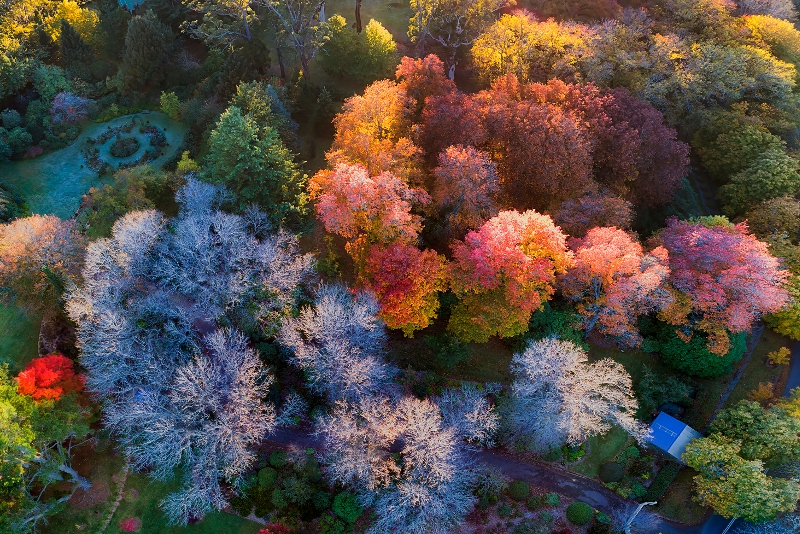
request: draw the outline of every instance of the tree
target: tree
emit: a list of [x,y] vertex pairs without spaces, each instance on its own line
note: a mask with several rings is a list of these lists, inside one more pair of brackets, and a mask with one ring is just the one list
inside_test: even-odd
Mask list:
[[412,41],[419,44],[420,56],[425,56],[425,41],[430,38],[445,48],[447,52],[448,78],[453,79],[457,62],[456,55],[461,47],[471,45],[493,21],[496,12],[509,5],[509,0],[411,0],[411,9],[414,15],[411,19],[408,34]]
[[293,311],[299,284],[308,277],[312,258],[298,254],[297,239],[283,232],[267,233],[267,215],[250,209],[243,218],[217,210],[223,192],[191,177],[175,198],[181,207],[178,217],[170,221],[154,210],[127,213],[114,224],[110,238],[96,240],[88,247],[83,272],[83,286],[72,290],[66,308],[76,325],[82,365],[87,369],[86,389],[104,401],[106,423],[119,439],[137,468],[151,467],[150,476],[164,480],[171,478],[179,465],[186,477],[182,490],[167,497],[161,504],[172,521],[183,522],[226,504],[220,485],[220,477],[235,484],[255,458],[251,449],[274,425],[274,408],[262,402],[272,381],[242,331],[253,332],[260,337],[275,336],[282,318]]
[[53,122],[70,124],[83,121],[89,118],[89,107],[92,102],[90,99],[85,98],[69,93],[62,92],[57,94],[53,100],[51,111],[51,117]]
[[695,439],[689,443],[683,456],[684,461],[700,473],[694,479],[696,495],[695,499],[702,504],[713,508],[715,512],[727,518],[737,517],[749,522],[761,522],[774,519],[778,513],[793,511],[800,496],[800,485],[795,481],[770,477],[765,474],[762,462],[758,460],[745,460],[740,455],[740,443],[718,434],[713,434],[709,437]]
[[[86,442],[91,433],[89,426],[89,411],[78,403],[74,393],[68,394],[57,400],[47,400],[35,401],[29,396],[18,393],[18,386],[9,378],[6,367],[0,367],[0,451],[0,476],[3,482],[0,492],[0,530],[13,534],[25,534],[33,531],[51,515],[59,512],[78,489],[88,490],[92,484],[79,474],[72,464],[73,451]],[[59,492],[47,492],[49,487],[58,484]]]
[[746,217],[750,230],[760,238],[764,239],[773,233],[786,234],[789,239],[796,240],[800,237],[800,201],[789,195],[777,198],[766,200],[755,206],[746,213]]
[[60,49],[61,59],[64,65],[68,67],[75,63],[89,64],[93,60],[94,52],[92,48],[85,42],[81,36],[69,22],[65,19],[61,19],[61,28]]
[[614,425],[618,425],[641,441],[647,434],[646,427],[633,419],[638,407],[630,376],[620,364],[610,359],[589,363],[587,353],[575,344],[552,337],[529,342],[525,350],[513,356],[511,369],[514,376],[511,404],[509,408],[509,420],[515,439],[526,440],[542,451],[568,443],[574,445],[582,443],[589,437],[607,432]]
[[362,37],[359,27],[355,31],[347,25],[345,18],[339,15],[335,15],[319,26],[320,38],[322,42],[319,61],[322,68],[329,74],[340,77],[346,76],[367,83],[383,78],[387,78],[392,74],[397,63],[397,47],[392,36],[378,21],[371,18]]
[[81,241],[73,232],[74,222],[61,220],[53,216],[34,215],[30,217],[19,219],[0,227],[0,296],[8,302],[12,302],[29,310],[42,311],[56,304],[69,278],[77,267]]
[[163,24],[151,12],[143,16],[134,16],[129,23],[122,55],[121,73],[123,86],[130,89],[140,90],[150,85],[159,83],[164,74],[164,67],[168,60],[168,56],[172,43],[173,37],[169,28]]
[[577,237],[584,237],[591,227],[615,227],[625,230],[630,230],[634,218],[633,207],[631,203],[614,195],[610,191],[591,186],[582,196],[564,201],[553,215],[553,219],[566,234]]
[[263,0],[265,6],[269,11],[273,19],[275,26],[281,30],[280,34],[293,48],[300,61],[304,76],[309,76],[309,63],[316,53],[319,44],[316,38],[316,20],[324,22],[325,18],[324,12],[325,0],[292,0],[284,2],[277,0]]
[[405,104],[406,108],[412,108],[411,120],[415,125],[420,122],[422,112],[428,97],[449,95],[456,92],[456,87],[453,81],[446,77],[444,70],[444,64],[435,54],[429,54],[423,58],[415,59],[405,56],[401,60],[395,74],[399,87],[407,100]]
[[463,241],[456,241],[452,246],[454,263],[451,268],[451,288],[460,300],[452,312],[448,329],[465,341],[486,342],[492,334],[507,337],[524,333],[532,313],[554,294],[555,275],[565,272],[572,262],[572,253],[567,250],[566,238],[547,216],[531,211],[520,213],[513,211],[501,211],[498,215],[485,223],[479,230],[469,232]]
[[690,221],[670,220],[654,241],[669,251],[670,285],[674,297],[672,303],[660,312],[660,318],[677,327],[681,337],[688,341],[696,330],[708,334],[708,349],[715,354],[726,354],[730,346],[728,333],[746,332],[763,314],[779,311],[789,299],[785,286],[789,273],[780,269],[778,260],[769,254],[767,245],[759,241],[748,232],[746,224],[733,225],[723,217],[708,217]]
[[499,427],[499,417],[493,406],[486,398],[484,393],[471,384],[463,384],[459,389],[448,388],[444,390],[441,395],[433,399],[442,413],[443,422],[445,426],[455,429],[458,436],[471,446],[492,448],[494,444],[494,435]]
[[756,402],[743,400],[735,405],[720,412],[709,427],[710,432],[722,435],[740,443],[740,456],[747,460],[762,460],[769,468],[785,463],[795,461],[800,457],[800,421],[782,408],[771,406],[766,409]]
[[739,13],[742,15],[765,15],[779,19],[796,20],[797,16],[797,12],[794,4],[792,0],[738,0]]
[[795,27],[793,23],[787,20],[781,20],[773,15],[766,14],[746,16],[743,19],[745,24],[759,44],[765,47],[775,56],[796,66],[800,63],[800,32]]
[[209,151],[203,166],[202,177],[210,182],[225,185],[234,193],[239,210],[254,202],[264,208],[274,223],[278,224],[289,218],[302,216],[306,199],[303,190],[306,178],[283,143],[276,130],[269,125],[259,123],[251,113],[244,113],[239,107],[231,106],[220,117],[209,139]]
[[729,336],[730,346],[724,354],[710,353],[708,337],[701,333],[695,333],[688,342],[676,332],[675,327],[668,324],[660,323],[657,334],[657,346],[653,347],[660,355],[662,361],[669,366],[688,375],[704,378],[719,378],[729,375],[733,370],[733,365],[741,359],[746,349],[745,333],[733,334]]
[[731,217],[742,213],[749,207],[758,202],[786,195],[793,195],[800,192],[800,174],[798,174],[798,162],[783,151],[768,151],[763,153],[745,169],[732,176],[729,183],[720,188],[718,195],[719,200],[723,203],[723,211]]
[[202,21],[187,21],[182,23],[183,30],[190,35],[205,42],[211,46],[224,49],[232,49],[237,45],[237,41],[249,41],[253,39],[251,28],[259,23],[259,8],[267,4],[266,0],[183,0],[183,4],[193,11],[202,14]]
[[556,74],[564,71],[569,57],[584,46],[584,42],[590,35],[586,27],[572,23],[559,23],[552,19],[545,21],[537,21],[533,15],[525,11],[512,14],[504,14],[476,39],[471,49],[471,57],[480,77],[486,84],[508,74],[513,74],[521,83],[536,82],[545,82]]
[[329,164],[333,167],[341,163],[362,165],[367,168],[371,175],[377,175],[387,170],[401,178],[412,183],[419,182],[420,151],[411,140],[411,127],[407,111],[409,103],[403,88],[391,80],[382,80],[369,85],[362,95],[356,95],[345,100],[341,113],[337,114],[333,121],[336,131],[331,149],[326,155]]
[[[468,461],[455,429],[446,425],[438,407],[430,401],[405,396],[393,403],[383,398],[365,398],[357,406],[339,402],[330,415],[320,422],[318,430],[325,440],[325,465],[329,480],[353,489],[362,505],[371,506],[377,516],[372,528],[374,532],[401,532],[445,534],[460,523],[476,502],[471,490],[471,472]],[[393,458],[393,452],[399,456],[399,461]]]
[[414,331],[429,326],[432,319],[436,318],[439,305],[438,293],[447,290],[445,258],[432,250],[421,250],[413,245],[397,242],[388,245],[376,244],[369,249],[363,271],[359,276],[363,285],[374,293],[380,306],[379,316],[383,319],[388,327],[401,329],[405,335],[411,337]]
[[83,376],[74,374],[73,361],[60,354],[53,354],[37,358],[31,361],[17,377],[18,389],[19,394],[30,396],[34,401],[49,400],[58,400],[64,395],[74,392],[80,392],[83,388]]
[[641,245],[622,229],[604,227],[591,229],[583,239],[572,239],[570,245],[575,254],[575,263],[561,279],[561,288],[565,297],[576,304],[576,308],[581,317],[581,326],[587,336],[595,327],[599,333],[612,337],[623,346],[634,347],[641,345],[642,338],[636,327],[638,317],[658,311],[667,305],[672,299],[665,285],[669,272],[667,251],[662,247],[658,247],[646,255],[643,251]]
[[767,131],[763,126],[739,119],[727,119],[722,117],[707,131],[702,131],[697,134],[695,141],[704,166],[712,176],[721,182],[726,182],[732,176],[746,169],[763,154],[767,152],[783,152],[784,144],[781,139]]
[[380,356],[385,352],[385,331],[381,322],[376,316],[378,309],[374,299],[367,293],[350,294],[346,288],[336,285],[321,285],[316,292],[313,306],[301,308],[299,316],[285,319],[281,328],[279,341],[293,352],[289,361],[305,372],[311,390],[324,395],[332,402],[342,399],[354,401],[379,392],[389,379],[390,371]]
[[159,102],[161,111],[174,120],[179,120],[181,112],[181,103],[176,94],[173,92],[166,93],[162,91]]
[[433,170],[436,181],[434,197],[439,210],[445,214],[445,220],[451,235],[462,235],[465,230],[477,228],[487,220],[497,214],[498,208],[495,200],[499,190],[499,178],[496,165],[487,154],[471,147],[451,146],[438,156],[439,166]]
[[316,210],[327,231],[340,235],[348,240],[348,250],[355,258],[366,252],[363,245],[378,243],[386,244],[396,242],[413,243],[421,230],[421,217],[412,213],[412,203],[426,204],[430,198],[424,190],[410,188],[401,180],[390,172],[383,172],[371,178],[367,169],[360,165],[338,164],[333,171],[321,171],[312,178],[309,185],[310,197],[316,201]]

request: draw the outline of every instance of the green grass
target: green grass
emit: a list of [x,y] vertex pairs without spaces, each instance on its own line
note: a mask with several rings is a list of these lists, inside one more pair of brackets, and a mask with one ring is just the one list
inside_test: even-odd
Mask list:
[[7,306],[0,303],[0,365],[7,364],[11,373],[15,376],[27,363],[38,355],[38,338],[41,321],[40,317],[25,314],[22,310],[14,306]]
[[587,452],[580,462],[570,465],[569,470],[591,477],[596,477],[598,473],[600,465],[606,462],[611,461],[624,449],[630,440],[629,434],[624,430],[615,426],[610,431],[603,435],[594,436],[588,439],[586,443]]
[[[31,160],[23,160],[0,164],[0,181],[14,185],[27,201],[31,212],[37,214],[52,214],[62,218],[71,217],[79,208],[82,196],[93,186],[100,186],[109,180],[109,176],[101,177],[87,167],[81,151],[87,138],[96,137],[109,126],[114,127],[129,121],[129,116],[117,118],[103,124],[90,124],[70,146]],[[161,113],[154,112],[144,116],[150,123],[165,129],[168,146],[165,154],[150,163],[154,166],[160,166],[171,157],[180,145],[186,130],[184,126]]]
[[688,524],[697,524],[703,521],[711,511],[710,508],[700,506],[692,500],[693,491],[692,480],[696,473],[695,471],[689,468],[685,468],[678,473],[676,478],[670,486],[666,494],[660,500],[654,511],[658,514],[673,520]]
[[[393,36],[398,43],[409,45],[410,43],[407,34],[409,23],[412,13],[409,0],[363,0],[361,10],[362,23],[365,27],[371,18],[380,22]],[[355,23],[355,6],[353,0],[332,0],[326,3],[326,17],[336,14],[342,15],[351,25]]]
[[[771,368],[766,365],[768,354],[784,346],[791,347],[791,341],[767,328],[766,327],[759,342],[754,351],[748,366],[740,380],[725,403],[725,407],[731,406],[742,400],[747,399],[748,393],[756,389],[760,383],[777,383],[783,371],[783,366],[778,366]],[[776,395],[781,395],[783,391],[778,391]]]

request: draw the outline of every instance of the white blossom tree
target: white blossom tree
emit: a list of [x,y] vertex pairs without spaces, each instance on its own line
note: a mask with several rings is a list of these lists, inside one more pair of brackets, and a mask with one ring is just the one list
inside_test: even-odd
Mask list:
[[490,448],[494,445],[494,435],[499,426],[499,417],[490,403],[478,388],[470,384],[464,384],[461,388],[444,390],[440,396],[433,399],[440,409],[444,425],[455,430],[456,434],[471,445]]
[[362,504],[373,508],[377,517],[369,532],[440,533],[449,532],[462,521],[474,504],[475,498],[471,491],[473,472],[464,445],[455,428],[445,424],[440,409],[434,402],[405,397],[393,402],[385,398],[364,398],[357,404],[340,401],[329,416],[320,421],[318,431],[323,437],[327,446],[324,461],[330,482],[340,483],[354,490]]
[[540,450],[559,447],[565,443],[578,444],[593,435],[606,433],[615,423],[642,441],[646,436],[645,427],[633,418],[638,406],[632,387],[631,377],[620,364],[610,359],[589,363],[586,352],[573,343],[552,338],[530,342],[524,351],[513,356],[511,369],[516,378],[513,383],[509,420],[515,438],[523,437]]
[[[111,237],[94,242],[88,247],[83,272],[84,285],[71,291],[66,310],[77,325],[82,364],[87,370],[86,388],[103,401],[105,420],[137,468],[148,468],[155,479],[169,480],[180,465],[186,475],[183,489],[164,500],[162,504],[170,519],[181,524],[211,509],[226,506],[219,480],[223,479],[234,485],[254,459],[251,447],[275,426],[275,408],[262,402],[272,381],[239,327],[268,334],[275,330],[282,316],[293,308],[298,286],[309,275],[311,259],[298,253],[296,238],[281,232],[258,239],[245,218],[223,213],[216,208],[223,191],[190,178],[176,197],[182,206],[178,217],[170,221],[154,210],[128,213],[114,225]],[[232,327],[219,329],[221,322]]]
[[321,285],[317,290],[313,306],[304,307],[297,317],[286,318],[280,331],[279,341],[292,351],[289,361],[305,372],[310,389],[326,396],[332,402],[341,399],[353,401],[378,392],[387,382],[390,376],[390,369],[382,360],[386,335],[384,326],[376,316],[378,309],[376,302],[369,294],[362,292],[353,295],[342,285]]

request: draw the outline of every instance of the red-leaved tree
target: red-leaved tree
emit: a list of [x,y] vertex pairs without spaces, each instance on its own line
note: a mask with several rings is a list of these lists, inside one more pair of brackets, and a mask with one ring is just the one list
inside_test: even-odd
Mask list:
[[610,191],[593,186],[581,196],[570,199],[562,203],[553,215],[554,220],[562,229],[566,233],[572,236],[581,237],[585,235],[589,229],[594,227],[611,226],[623,229],[630,229],[634,215],[631,203],[617,196],[613,195]]
[[654,240],[654,244],[661,245],[669,251],[670,275],[669,279],[674,301],[659,314],[663,320],[678,327],[677,333],[687,341],[695,330],[708,334],[708,347],[711,352],[722,355],[728,352],[730,345],[728,333],[746,332],[763,314],[775,312],[782,308],[789,298],[785,285],[790,272],[780,269],[780,261],[769,253],[768,246],[749,233],[746,223],[734,225],[723,217],[706,217],[691,221],[679,221],[673,218]]
[[327,231],[341,236],[348,240],[348,251],[358,262],[365,251],[364,246],[379,243],[386,244],[396,242],[411,243],[415,241],[421,229],[421,217],[410,213],[414,202],[426,204],[430,199],[425,191],[408,187],[405,182],[387,171],[371,178],[366,168],[360,165],[339,164],[333,171],[320,171],[310,180],[309,189],[312,199],[316,200],[316,210]]
[[495,199],[499,191],[499,179],[496,165],[486,154],[471,147],[451,146],[439,155],[439,166],[433,170],[436,181],[434,196],[438,209],[444,213],[450,235],[462,235],[465,230],[478,228],[485,221],[496,214],[498,209]]
[[648,254],[644,253],[641,245],[625,231],[612,227],[592,228],[583,239],[570,239],[570,245],[575,253],[575,265],[560,279],[562,292],[566,298],[574,302],[581,317],[581,327],[588,335],[594,328],[600,333],[615,338],[622,346],[635,347],[641,344],[642,338],[635,326],[638,317],[662,309],[671,302],[671,295],[664,285],[669,273],[667,251],[662,247],[658,247]]
[[58,400],[64,395],[73,391],[79,392],[83,389],[84,377],[75,373],[73,361],[60,354],[51,354],[31,361],[17,377],[18,390],[19,394],[30,396],[36,401],[47,400]]
[[380,306],[379,315],[390,328],[399,328],[409,337],[415,330],[427,327],[432,319],[436,318],[439,304],[438,293],[447,289],[445,258],[431,250],[422,251],[414,245],[398,242],[387,246],[374,245],[370,248],[361,278],[362,284],[374,293]]
[[476,231],[469,232],[463,241],[456,241],[452,246],[454,262],[451,269],[451,287],[461,301],[453,309],[448,328],[464,341],[486,342],[492,334],[506,337],[521,334],[527,330],[531,314],[552,296],[557,274],[563,274],[572,263],[573,255],[566,247],[566,237],[549,217],[531,210],[521,213],[514,211],[502,211]]
[[291,534],[290,529],[285,525],[281,523],[268,523],[260,530],[258,534]]

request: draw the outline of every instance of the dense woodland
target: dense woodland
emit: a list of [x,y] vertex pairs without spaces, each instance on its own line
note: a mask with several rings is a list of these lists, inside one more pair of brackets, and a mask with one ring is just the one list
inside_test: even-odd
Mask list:
[[[0,12],[0,532],[140,532],[381,533],[511,532],[515,534],[656,532],[660,521],[699,522],[712,513],[739,519],[736,533],[797,533],[800,523],[800,388],[784,397],[793,340],[800,340],[800,8],[790,0],[415,0],[409,4],[312,0],[5,0]],[[630,507],[597,509],[482,462],[489,454],[586,476],[587,483],[614,493]],[[687,421],[704,435],[689,444],[680,462],[649,444],[650,424],[660,411]],[[661,502],[629,524],[637,502]],[[116,496],[98,473],[115,470]],[[308,439],[311,447],[288,446],[287,437]]]

